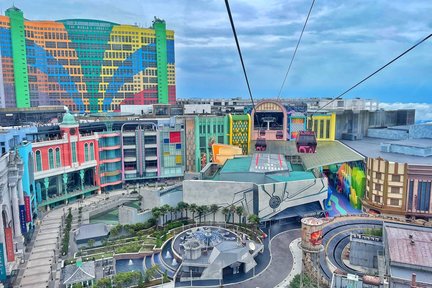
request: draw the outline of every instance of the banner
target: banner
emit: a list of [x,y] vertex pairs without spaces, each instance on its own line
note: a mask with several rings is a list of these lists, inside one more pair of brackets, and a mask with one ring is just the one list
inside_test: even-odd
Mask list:
[[7,258],[8,262],[11,262],[15,260],[14,253],[13,235],[12,228],[10,227],[4,229],[5,236],[6,248]]
[[6,273],[6,265],[4,255],[3,247],[3,243],[0,243],[0,281],[5,281],[7,276]]
[[27,232],[26,218],[25,205],[19,205],[19,214],[21,230],[21,233],[26,234],[24,233],[28,233]]
[[24,196],[26,217],[25,217],[26,219],[27,224],[28,222],[32,222],[31,206],[30,197],[31,196]]

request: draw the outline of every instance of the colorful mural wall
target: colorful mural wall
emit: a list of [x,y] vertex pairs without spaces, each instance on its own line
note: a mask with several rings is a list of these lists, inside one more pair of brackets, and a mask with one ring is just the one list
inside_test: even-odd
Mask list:
[[348,163],[343,163],[339,168],[337,172],[337,186],[336,188],[338,192],[343,194],[349,199],[352,206],[357,209],[361,209],[361,200],[364,195],[366,187],[366,176],[364,170],[361,166],[355,166],[351,167]]

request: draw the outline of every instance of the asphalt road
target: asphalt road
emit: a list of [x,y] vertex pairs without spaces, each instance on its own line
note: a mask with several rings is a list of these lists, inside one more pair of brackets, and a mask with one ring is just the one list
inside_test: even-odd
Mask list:
[[295,239],[301,237],[300,229],[295,229],[280,233],[271,240],[270,251],[272,258],[268,268],[265,270],[255,278],[248,280],[244,282],[230,285],[228,284],[223,285],[226,287],[241,288],[246,287],[261,288],[274,287],[284,280],[291,271],[293,263],[293,258],[288,245]]

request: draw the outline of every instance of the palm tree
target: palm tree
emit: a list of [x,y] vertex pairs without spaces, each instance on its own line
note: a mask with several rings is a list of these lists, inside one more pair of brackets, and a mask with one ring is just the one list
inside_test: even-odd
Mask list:
[[241,217],[244,213],[245,212],[243,206],[237,206],[235,209],[236,214],[239,216],[239,225],[242,221],[241,220]]
[[257,225],[259,224],[260,220],[259,216],[255,214],[252,214],[248,216],[248,221],[250,224]]
[[218,211],[219,210],[219,206],[215,204],[213,204],[209,207],[211,208],[209,209],[212,214],[213,212],[213,223],[215,223],[215,215]]
[[162,206],[159,208],[160,214],[161,218],[162,216],[162,221],[161,226],[164,226],[165,224],[165,215],[167,212],[167,210],[165,206],[166,205]]
[[186,218],[188,218],[188,210],[190,206],[188,203],[184,202],[185,207],[184,207],[186,214]]
[[183,211],[186,207],[186,203],[182,201],[178,202],[177,206],[176,206],[179,212],[181,212],[181,218],[183,218]]
[[234,216],[235,216],[236,208],[234,205],[231,205],[229,209],[230,211],[229,217],[230,219],[232,215],[232,223],[236,222],[235,221]]
[[195,221],[195,214],[197,211],[198,207],[197,205],[193,203],[192,205],[191,203],[189,209],[192,213],[192,220]]
[[204,206],[199,206],[197,207],[197,211],[199,218],[199,223],[201,223],[201,218],[203,214],[204,210]]
[[159,219],[161,215],[161,209],[158,207],[153,207],[151,211],[153,216],[156,220],[156,227],[158,227]]
[[171,209],[170,205],[166,204],[161,207],[162,208],[163,208],[165,212],[164,214],[165,216],[165,223],[169,222],[168,221],[167,217],[167,213],[170,212],[170,207]]
[[173,221],[173,213],[177,211],[176,210],[175,207],[170,206],[168,210],[170,213],[170,220]]
[[228,217],[226,216],[230,213],[230,209],[227,207],[223,207],[222,212],[222,213],[224,216],[225,221],[226,223],[228,219],[227,219]]
[[200,206],[202,207],[202,213],[204,217],[204,222],[206,222],[206,215],[208,214],[209,210],[209,206],[205,205]]

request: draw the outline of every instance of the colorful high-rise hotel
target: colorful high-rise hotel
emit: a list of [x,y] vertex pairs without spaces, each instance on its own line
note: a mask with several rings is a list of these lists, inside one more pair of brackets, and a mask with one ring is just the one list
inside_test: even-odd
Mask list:
[[31,21],[24,19],[23,12],[15,7],[6,10],[5,16],[0,16],[0,107],[11,107],[24,108],[51,105],[66,105],[74,112],[95,112],[119,110],[120,104],[150,104],[159,103],[164,104],[175,103],[176,98],[175,77],[174,32],[166,29],[166,21],[155,18],[151,28],[143,28],[132,25],[121,25],[105,21],[82,19],[72,19],[56,21]]

